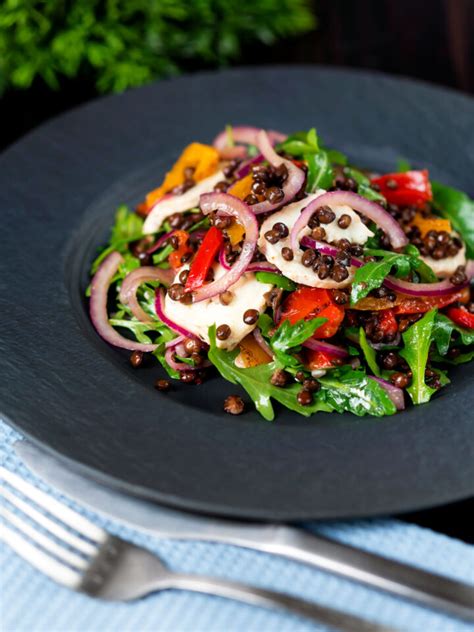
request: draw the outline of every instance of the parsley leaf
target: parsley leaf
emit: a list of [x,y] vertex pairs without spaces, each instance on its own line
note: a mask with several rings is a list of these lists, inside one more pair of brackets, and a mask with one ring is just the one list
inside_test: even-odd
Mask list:
[[357,182],[358,186],[358,194],[364,197],[369,200],[377,202],[385,202],[386,200],[382,194],[371,187],[371,183],[368,177],[360,171],[352,167],[344,167],[344,174],[349,177],[351,177]]
[[433,193],[433,203],[443,216],[450,220],[453,226],[461,235],[466,247],[467,258],[474,258],[474,200],[470,199],[465,193],[435,181],[431,181]]
[[296,283],[281,274],[270,272],[256,272],[255,275],[256,280],[262,283],[268,284],[272,284],[287,291],[294,291],[296,288]]
[[423,317],[408,328],[402,335],[404,347],[399,353],[407,362],[412,372],[412,381],[407,390],[414,404],[421,404],[429,401],[432,395],[437,390],[428,386],[425,381],[425,371],[427,363],[429,350],[432,339],[433,329],[437,310],[435,309],[426,313]]
[[281,367],[278,362],[242,369],[235,366],[235,359],[238,354],[238,349],[231,352],[226,351],[217,347],[215,333],[215,325],[209,328],[210,349],[208,355],[209,359],[224,378],[234,384],[238,384],[243,387],[255,404],[257,410],[265,419],[270,421],[274,419],[275,415],[272,403],[272,399],[276,400],[289,409],[295,411],[304,416],[308,416],[320,410],[331,411],[331,406],[321,399],[318,393],[310,406],[303,406],[297,402],[297,394],[301,390],[301,386],[295,383],[285,387],[278,387],[271,384],[270,380],[275,370]]
[[113,251],[117,251],[123,254],[127,252],[129,243],[143,237],[142,230],[144,220],[134,213],[130,211],[127,206],[121,205],[117,210],[115,216],[115,221],[112,229],[110,241],[108,247],[104,249],[94,261],[91,270],[92,275],[96,272],[101,262]]
[[270,339],[270,345],[276,356],[283,366],[294,366],[302,364],[292,353],[297,353],[300,349],[300,345],[313,335],[316,330],[328,320],[325,318],[315,318],[311,320],[300,320],[292,325],[289,320],[285,320]]

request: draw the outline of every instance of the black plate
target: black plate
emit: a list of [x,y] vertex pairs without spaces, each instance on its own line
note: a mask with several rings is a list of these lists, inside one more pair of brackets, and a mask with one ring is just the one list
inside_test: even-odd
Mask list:
[[288,131],[316,126],[327,143],[346,152],[359,163],[389,170],[399,156],[429,168],[433,176],[474,194],[474,101],[449,91],[375,74],[307,67],[225,71],[172,80],[97,101],[44,125],[7,151],[0,160],[0,197],[2,224],[2,258],[7,264],[2,277],[1,411],[12,424],[45,447],[71,460],[86,473],[130,492],[187,509],[246,518],[305,519],[378,514],[430,506],[471,495],[474,482],[472,365],[451,372],[452,383],[428,404],[385,419],[321,413],[309,420],[280,409],[275,423],[265,422],[254,412],[235,418],[221,412],[223,398],[237,388],[216,378],[201,387],[177,386],[173,392],[162,396],[151,387],[159,368],[131,369],[125,354],[99,340],[88,319],[83,293],[87,283],[87,268],[98,246],[106,240],[115,207],[122,202],[135,203],[157,182],[183,146],[192,140],[209,141],[227,123],[258,125]]

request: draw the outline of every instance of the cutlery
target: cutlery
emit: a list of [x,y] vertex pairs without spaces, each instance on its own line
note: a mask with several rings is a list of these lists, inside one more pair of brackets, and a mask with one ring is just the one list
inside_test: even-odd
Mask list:
[[308,533],[299,528],[278,524],[259,524],[211,518],[167,508],[121,494],[77,474],[65,463],[53,458],[27,441],[16,442],[16,451],[32,471],[52,486],[95,510],[159,537],[221,542],[283,556],[370,586],[388,593],[414,601],[424,606],[444,611],[464,619],[474,620],[474,587],[464,583],[432,573],[328,539]]
[[[241,601],[252,605],[284,610],[345,632],[383,632],[389,629],[334,609],[318,605],[284,594],[214,577],[171,572],[156,554],[110,534],[76,512],[5,468],[0,467],[0,476],[8,485],[2,485],[1,494],[16,511],[12,512],[5,505],[0,509],[5,522],[0,533],[0,537],[18,554],[37,569],[61,585],[96,598],[117,601],[135,600],[155,592],[172,589],[188,590]],[[34,507],[40,508],[56,519],[54,520]]]

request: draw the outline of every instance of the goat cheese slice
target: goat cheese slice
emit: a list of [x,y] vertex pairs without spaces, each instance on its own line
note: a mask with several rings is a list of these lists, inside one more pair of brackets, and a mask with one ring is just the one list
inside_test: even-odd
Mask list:
[[[257,324],[249,325],[243,321],[244,312],[252,308],[263,314],[266,308],[266,294],[273,288],[272,284],[261,283],[255,279],[255,273],[247,272],[233,285],[229,289],[233,296],[231,302],[227,305],[222,305],[218,295],[210,299],[187,305],[173,300],[167,294],[164,303],[164,312],[174,322],[180,325],[209,344],[208,328],[214,324],[218,327],[223,324],[227,324],[231,331],[229,338],[225,340],[215,340],[218,347],[230,350],[236,347],[239,342],[255,328]],[[221,277],[227,271],[217,263],[214,268],[214,279]],[[178,278],[181,271],[190,268],[184,265],[177,273],[174,282],[179,282]]]
[[[349,274],[348,278],[341,282],[337,282],[329,278],[321,280],[313,270],[304,266],[301,261],[303,250],[295,251],[293,261],[286,261],[282,256],[281,252],[284,247],[291,248],[290,236],[280,240],[275,244],[271,244],[265,239],[264,234],[271,229],[276,222],[283,222],[288,228],[290,233],[293,226],[303,209],[311,202],[327,191],[321,189],[304,199],[289,205],[268,217],[262,225],[260,231],[258,246],[268,261],[272,263],[286,276],[297,283],[303,284],[312,287],[317,287],[330,289],[347,287],[352,281],[356,269],[351,266],[348,270]],[[324,226],[326,233],[326,241],[331,242],[344,238],[355,244],[363,245],[373,233],[364,224],[357,213],[347,206],[330,206],[337,217],[334,221]],[[348,214],[351,218],[351,224],[345,229],[339,228],[337,221],[342,214]],[[301,232],[300,237],[311,234],[311,230],[307,227]]]
[[212,192],[216,184],[226,178],[221,170],[215,174],[202,180],[183,194],[177,195],[165,196],[158,201],[148,215],[143,226],[143,234],[149,234],[157,232],[166,218],[176,213],[180,213],[199,206],[200,196],[205,193]]
[[420,257],[433,271],[438,278],[447,278],[453,275],[458,267],[466,265],[466,250],[464,244],[455,256],[445,258],[438,260],[428,256],[424,256]]

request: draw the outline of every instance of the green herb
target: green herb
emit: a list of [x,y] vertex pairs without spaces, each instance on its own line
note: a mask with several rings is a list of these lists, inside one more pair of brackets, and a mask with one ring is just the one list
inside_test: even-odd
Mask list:
[[368,376],[362,371],[346,366],[326,372],[325,376],[318,379],[321,385],[320,394],[326,403],[337,412],[347,411],[359,416],[369,414],[379,417],[393,414],[397,411],[395,406],[384,389],[373,379]]
[[278,149],[295,157],[302,157],[306,154],[311,154],[318,153],[320,150],[319,142],[315,128],[311,128],[308,132],[298,132],[291,135],[283,142],[279,144]]
[[[437,363],[446,363],[452,365],[457,365],[469,362],[474,358],[474,348],[464,353],[461,353],[457,356],[453,358],[446,357],[439,354],[435,352],[430,355],[431,361]],[[440,370],[437,368],[438,372]]]
[[144,333],[150,331],[155,331],[156,329],[153,324],[146,324],[141,322],[136,319],[122,319],[112,318],[108,320],[111,326],[121,328],[131,331],[138,342],[146,344],[152,344],[152,339]]
[[400,356],[406,360],[412,372],[412,380],[411,384],[407,389],[414,404],[419,404],[424,403],[429,401],[432,395],[437,390],[428,386],[425,381],[425,373],[430,345],[432,338],[434,324],[437,310],[435,309],[428,312],[418,321],[409,327],[402,335],[404,347],[400,352]]
[[91,83],[101,92],[120,91],[150,82],[157,78],[173,75],[190,69],[224,66],[237,59],[249,45],[269,45],[293,35],[306,32],[314,27],[316,21],[310,3],[305,0],[241,0],[238,5],[226,2],[177,0],[156,2],[137,0],[103,2],[88,0],[77,0],[68,4],[61,0],[9,0],[0,3],[0,89],[29,87],[33,83],[43,81],[57,91],[73,78],[78,77],[80,86],[91,92]]
[[310,193],[314,192],[319,188],[327,189],[332,186],[334,175],[334,171],[327,152],[322,150],[317,153],[305,153],[303,157],[307,163],[308,169],[306,191]]
[[97,270],[101,262],[113,251],[117,251],[123,254],[128,251],[128,244],[143,237],[142,231],[143,221],[138,215],[130,211],[127,206],[121,205],[116,212],[114,224],[112,228],[111,235],[108,247],[104,249],[94,261],[91,268],[91,273],[94,274]]
[[255,157],[260,154],[260,152],[257,146],[252,144],[249,144],[247,148],[247,154],[249,158]]
[[446,316],[438,313],[435,320],[433,330],[433,337],[439,354],[443,356],[447,354],[452,338],[453,332],[459,334],[457,344],[468,345],[474,344],[474,331],[462,328]]
[[374,349],[370,345],[367,340],[365,331],[362,326],[359,331],[359,337],[360,345],[364,355],[366,361],[373,374],[378,377],[381,377],[381,373],[376,360],[376,353]]
[[374,190],[371,186],[369,178],[364,174],[358,170],[352,167],[344,167],[344,174],[349,177],[351,177],[357,182],[358,186],[358,194],[364,197],[369,200],[379,202],[386,202],[385,197],[379,192]]
[[241,385],[253,401],[258,412],[267,420],[272,421],[275,416],[272,403],[272,399],[276,400],[289,409],[295,411],[304,416],[308,416],[320,410],[331,411],[331,407],[316,394],[313,403],[308,406],[301,406],[297,400],[297,395],[302,387],[296,383],[285,387],[278,387],[271,384],[270,380],[274,372],[281,367],[279,363],[275,362],[255,367],[242,369],[235,366],[235,359],[238,354],[238,350],[229,352],[217,347],[215,333],[215,325],[209,328],[210,349],[208,355],[209,359],[224,378],[232,383]]
[[445,218],[449,219],[454,228],[460,233],[466,246],[467,258],[474,258],[474,200],[470,199],[465,193],[435,181],[431,181],[433,193],[433,204]]
[[311,320],[298,320],[295,324],[291,324],[289,320],[285,320],[279,327],[270,339],[270,345],[280,363],[284,366],[294,366],[302,364],[293,354],[299,352],[303,343],[314,334],[317,329],[328,320],[325,318],[315,318]]
[[179,379],[180,375],[179,372],[170,367],[165,359],[166,343],[176,338],[176,334],[163,323],[159,323],[160,337],[155,342],[157,345],[156,349],[151,353],[156,357],[167,373],[172,379]]
[[230,147],[234,147],[235,145],[233,133],[233,129],[232,125],[229,124],[225,126],[225,127],[227,142],[227,146]]
[[409,162],[405,159],[401,158],[397,161],[396,167],[396,171],[400,173],[404,173],[411,170],[411,166]]
[[164,248],[160,249],[160,251],[155,254],[153,254],[153,263],[156,265],[160,264],[166,261],[168,261],[167,260],[169,256],[173,251],[174,250],[171,244],[167,244]]
[[268,284],[272,284],[287,291],[294,291],[296,288],[296,284],[292,281],[283,275],[271,272],[256,272],[255,275],[256,280],[262,283]]

